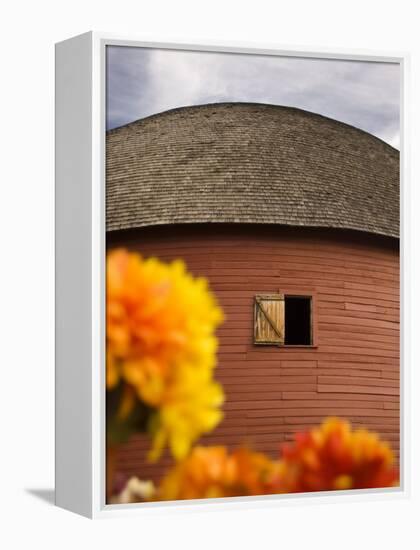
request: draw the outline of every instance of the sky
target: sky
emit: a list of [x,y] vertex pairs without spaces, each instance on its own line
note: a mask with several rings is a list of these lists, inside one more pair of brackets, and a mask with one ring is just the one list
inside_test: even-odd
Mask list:
[[252,102],[291,106],[318,113],[360,128],[376,136],[397,148],[400,144],[400,71],[398,64],[384,63],[222,53],[108,46],[107,51],[107,128],[110,129],[175,107],[222,102]]

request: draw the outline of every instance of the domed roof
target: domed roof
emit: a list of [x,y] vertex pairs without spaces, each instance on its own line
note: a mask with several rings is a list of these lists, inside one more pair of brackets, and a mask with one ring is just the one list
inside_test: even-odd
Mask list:
[[210,222],[257,223],[297,226],[343,228],[395,237],[399,237],[399,152],[383,141],[359,129],[323,116],[293,108],[262,104],[224,103],[179,108],[148,117],[107,132],[106,157],[106,211],[108,231],[155,225]]

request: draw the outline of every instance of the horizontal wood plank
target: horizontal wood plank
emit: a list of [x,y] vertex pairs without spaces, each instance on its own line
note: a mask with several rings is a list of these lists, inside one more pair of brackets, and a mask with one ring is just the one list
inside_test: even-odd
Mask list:
[[[328,231],[296,230],[271,232],[262,228],[238,229],[230,233],[216,227],[209,228],[204,226],[192,232],[181,228],[159,228],[115,235],[110,246],[126,246],[147,256],[156,256],[167,261],[183,258],[189,270],[197,276],[205,276],[225,313],[226,320],[218,330],[219,345],[215,375],[225,390],[224,418],[217,429],[198,440],[203,445],[226,445],[231,448],[244,444],[278,457],[280,444],[292,441],[296,432],[312,428],[331,415],[350,420],[355,428],[368,428],[389,441],[397,457],[399,453],[399,379],[400,375],[399,338],[399,260],[398,247],[386,240]],[[316,346],[311,348],[287,348],[253,345],[255,295],[299,292],[303,290],[317,296],[314,316],[316,327]],[[151,439],[142,435],[123,445],[119,453],[117,469],[128,475],[157,479],[172,462],[167,452],[158,464],[148,464],[145,458]]]

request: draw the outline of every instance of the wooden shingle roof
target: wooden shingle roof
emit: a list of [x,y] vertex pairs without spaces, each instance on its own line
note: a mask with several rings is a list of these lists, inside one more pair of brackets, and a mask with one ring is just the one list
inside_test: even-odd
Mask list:
[[399,152],[381,140],[359,129],[316,114],[293,108],[262,104],[227,103],[179,108],[145,118],[108,132],[106,146],[106,211],[108,231],[155,225],[208,222],[239,223],[265,223],[295,226],[344,228],[394,237],[399,237]]

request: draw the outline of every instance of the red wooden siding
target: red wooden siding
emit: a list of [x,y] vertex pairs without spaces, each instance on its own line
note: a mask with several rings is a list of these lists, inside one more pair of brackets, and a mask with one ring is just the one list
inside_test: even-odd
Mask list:
[[[117,232],[108,235],[108,247],[125,246],[146,256],[157,256],[165,261],[183,257],[193,274],[206,276],[226,315],[226,321],[218,332],[220,343],[216,376],[226,391],[225,418],[218,428],[199,442],[206,445],[223,444],[233,447],[244,443],[277,457],[280,442],[291,440],[294,432],[317,424],[330,414],[345,417],[358,426],[364,426],[376,431],[391,444],[398,456],[399,450],[399,256],[397,239],[333,230],[290,229],[273,226],[200,225],[167,227]],[[282,347],[253,345],[254,297],[258,294],[302,292],[316,296],[313,307],[315,345],[310,347]],[[145,479],[158,477],[171,460],[166,456],[156,465],[148,465],[144,459],[148,442],[146,436],[136,436],[120,449],[116,470]]]

